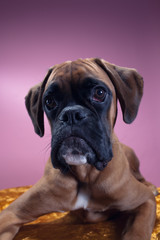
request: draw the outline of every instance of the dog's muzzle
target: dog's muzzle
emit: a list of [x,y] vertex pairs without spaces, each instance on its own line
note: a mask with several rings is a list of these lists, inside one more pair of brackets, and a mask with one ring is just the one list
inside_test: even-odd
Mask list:
[[87,109],[79,105],[65,107],[59,115],[57,123],[57,127],[54,130],[52,137],[52,148],[51,157],[53,166],[62,170],[62,171],[66,171],[70,165],[75,165],[90,164],[94,166],[99,170],[103,170],[112,156],[112,151],[110,157],[105,159],[101,157],[103,150],[102,152],[96,141],[100,142],[101,142],[101,139],[98,141],[99,134],[95,140],[91,135],[93,135],[93,130],[96,134],[98,126],[90,129],[88,124],[92,121],[96,123],[96,121],[91,118],[91,112]]

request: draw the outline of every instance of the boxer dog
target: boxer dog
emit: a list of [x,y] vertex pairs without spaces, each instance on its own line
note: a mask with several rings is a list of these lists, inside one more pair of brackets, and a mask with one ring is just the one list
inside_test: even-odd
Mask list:
[[80,209],[83,210],[83,217],[85,222],[95,222],[107,220],[112,212],[127,213],[127,220],[120,238],[124,240],[149,240],[155,223],[156,211],[155,195],[157,194],[156,187],[144,179],[139,170],[139,161],[132,149],[119,142],[114,132],[114,127],[117,115],[117,100],[119,100],[123,115],[123,119],[125,123],[131,123],[136,117],[143,92],[143,78],[133,69],[120,67],[109,63],[101,59],[97,58],[73,61],[69,61],[55,66],[49,70],[43,82],[35,86],[31,89],[26,97],[26,106],[30,117],[34,126],[35,131],[41,138],[44,134],[44,112],[46,113],[51,129],[52,136],[51,143],[51,155],[46,165],[43,177],[30,189],[22,195],[0,214],[0,240],[9,240],[13,239],[22,224],[32,221],[42,215],[55,211],[72,211]]

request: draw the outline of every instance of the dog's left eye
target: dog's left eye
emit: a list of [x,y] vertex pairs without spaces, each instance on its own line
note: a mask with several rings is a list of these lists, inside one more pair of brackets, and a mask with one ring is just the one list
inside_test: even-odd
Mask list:
[[52,96],[48,96],[47,98],[46,96],[45,103],[45,104],[48,109],[49,110],[50,110],[56,107],[57,105],[53,97]]
[[93,94],[92,99],[97,102],[103,102],[104,101],[106,96],[106,92],[103,88],[99,87],[95,89],[94,90]]

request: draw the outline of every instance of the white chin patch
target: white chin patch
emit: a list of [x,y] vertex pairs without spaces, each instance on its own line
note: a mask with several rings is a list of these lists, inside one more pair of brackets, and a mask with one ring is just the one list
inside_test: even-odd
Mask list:
[[69,153],[65,153],[67,154],[63,155],[63,159],[64,158],[66,163],[70,165],[82,165],[87,163],[87,159],[85,155],[75,154]]

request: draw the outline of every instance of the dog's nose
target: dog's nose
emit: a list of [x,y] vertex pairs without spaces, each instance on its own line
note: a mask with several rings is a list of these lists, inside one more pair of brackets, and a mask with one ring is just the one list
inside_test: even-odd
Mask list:
[[83,108],[84,107],[82,107],[78,105],[79,106],[71,106],[64,108],[59,117],[60,121],[62,121],[70,125],[74,124],[78,124],[79,123],[86,118],[86,114]]

